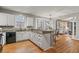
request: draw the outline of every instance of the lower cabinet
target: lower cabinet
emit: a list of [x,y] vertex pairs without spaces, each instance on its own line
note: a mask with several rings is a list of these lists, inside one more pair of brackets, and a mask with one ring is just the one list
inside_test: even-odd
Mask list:
[[16,32],[16,41],[19,41],[23,39],[22,36],[23,36],[21,32]]
[[29,37],[29,33],[27,32],[16,32],[16,41],[18,41],[27,40]]
[[44,49],[46,49],[50,47],[50,45],[44,36],[41,34],[36,33],[32,32],[28,31],[30,32],[16,32],[16,41],[26,40],[29,39],[41,48]]
[[47,41],[43,35],[35,33],[32,33],[32,39],[31,40],[36,44],[43,49],[46,49],[50,47],[49,43]]

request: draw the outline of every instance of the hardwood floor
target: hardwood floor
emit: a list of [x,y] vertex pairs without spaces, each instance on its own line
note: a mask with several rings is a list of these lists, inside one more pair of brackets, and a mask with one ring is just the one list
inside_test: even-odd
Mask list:
[[57,37],[55,46],[51,48],[47,49],[49,50],[44,51],[40,49],[35,45],[31,42],[30,41],[26,41],[15,43],[10,44],[6,45],[3,47],[3,51],[1,52],[6,53],[78,53],[79,51],[79,40],[72,40],[69,36],[65,35],[61,35]]
[[30,40],[26,41],[15,43],[10,44],[6,45],[3,47],[3,51],[1,52],[6,53],[41,53],[43,51],[40,49],[30,41],[28,41]]
[[49,53],[56,53],[56,49],[53,47],[51,48],[50,48],[47,50],[42,52]]
[[58,53],[78,53],[79,51],[79,41],[78,40],[74,40],[69,37],[70,36],[65,35],[61,35],[60,38],[59,36],[57,41],[56,39],[56,46],[55,46],[57,54]]
[[54,52],[59,53],[79,53],[79,40],[75,40],[71,39],[68,35],[61,35],[57,37],[56,42],[56,46],[55,44],[54,48],[51,48],[46,51],[46,52],[50,53],[52,52],[56,53]]

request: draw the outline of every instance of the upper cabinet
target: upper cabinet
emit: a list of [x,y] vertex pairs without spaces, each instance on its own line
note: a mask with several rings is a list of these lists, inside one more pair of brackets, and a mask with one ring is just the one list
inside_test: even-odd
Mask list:
[[7,25],[10,26],[14,26],[15,24],[15,16],[10,14],[7,14]]
[[52,30],[53,28],[53,21],[49,20],[50,19],[36,17],[36,18],[28,16],[22,15],[15,15],[4,13],[0,13],[0,26],[15,26],[15,28],[22,29],[31,28],[29,29],[34,29],[47,30]]
[[4,13],[0,13],[0,26],[14,26],[15,22],[15,18],[14,15]]
[[27,28],[33,28],[34,24],[34,18],[32,17],[27,17],[27,24],[26,22]]
[[0,27],[2,25],[3,26],[7,25],[7,15],[3,13],[0,13]]
[[42,18],[36,18],[36,28],[42,30],[44,27],[44,19]]
[[35,25],[36,23],[35,28],[38,29],[42,30],[47,31],[53,30],[53,20],[51,20],[44,18],[35,18]]

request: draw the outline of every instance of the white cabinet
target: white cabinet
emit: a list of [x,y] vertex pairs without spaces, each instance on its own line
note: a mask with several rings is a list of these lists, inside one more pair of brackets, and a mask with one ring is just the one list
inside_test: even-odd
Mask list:
[[24,40],[23,39],[23,37],[22,32],[16,32],[16,41]]
[[4,13],[0,13],[0,25],[5,26],[9,26],[7,25],[11,26],[14,26],[15,22],[15,18],[14,15]]
[[40,36],[39,38],[38,36],[38,42],[40,47],[44,49],[46,49],[50,47],[50,46],[45,37],[44,36]]
[[35,23],[36,21],[35,26],[36,29],[45,30],[52,30],[53,28],[53,20],[51,20],[43,18],[35,18]]
[[33,17],[27,17],[27,26],[32,26],[32,28],[34,24],[33,23]]
[[43,49],[46,49],[50,47],[50,45],[47,41],[45,37],[41,34],[35,33],[32,32],[31,34],[32,38],[31,36],[32,39],[31,40],[37,45]]
[[43,29],[43,19],[41,18],[35,18],[35,23],[36,21],[35,26],[35,28],[38,29]]
[[26,40],[29,39],[29,35],[30,36],[28,32],[16,32],[16,41]]
[[0,13],[0,25],[5,26],[7,23],[7,15],[3,13]]
[[[26,40],[29,39],[37,45],[43,49],[46,49],[50,47],[50,45],[48,41],[46,39],[42,34],[35,33],[30,31],[27,32],[27,31],[23,32],[16,32],[16,41]],[[50,40],[49,39],[49,41],[50,41]]]
[[15,24],[15,16],[10,14],[7,14],[7,25],[12,26],[16,25]]

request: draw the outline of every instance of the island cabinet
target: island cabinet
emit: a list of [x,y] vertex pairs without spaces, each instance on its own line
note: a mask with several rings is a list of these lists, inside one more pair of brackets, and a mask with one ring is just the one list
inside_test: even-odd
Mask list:
[[47,41],[43,35],[42,34],[34,33],[33,32],[32,39],[31,40],[36,44],[43,49],[46,49],[50,47]]

